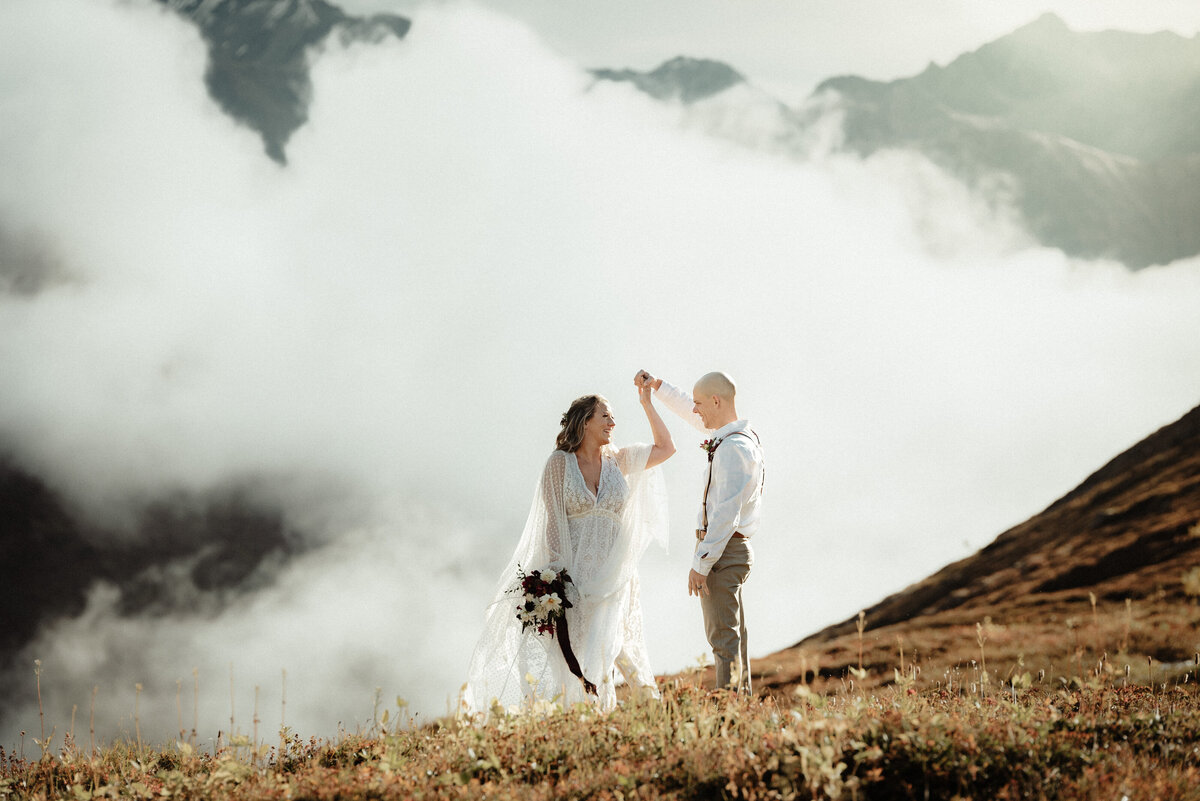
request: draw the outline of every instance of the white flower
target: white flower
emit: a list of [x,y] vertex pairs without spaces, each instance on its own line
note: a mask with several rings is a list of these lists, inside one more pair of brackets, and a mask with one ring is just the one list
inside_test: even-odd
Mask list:
[[552,593],[542,596],[539,600],[539,606],[548,613],[556,612],[562,608],[562,602],[557,593]]
[[525,593],[524,598],[524,602],[537,602],[538,598],[534,595],[530,593]]
[[557,574],[555,571],[548,569],[544,569],[540,572],[539,576],[542,581],[546,583],[551,583],[557,578]]

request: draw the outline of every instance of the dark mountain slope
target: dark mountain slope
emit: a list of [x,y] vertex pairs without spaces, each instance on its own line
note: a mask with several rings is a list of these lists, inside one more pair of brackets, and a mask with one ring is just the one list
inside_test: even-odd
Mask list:
[[[1103,662],[1110,671],[1129,665],[1146,676],[1149,659],[1167,663],[1188,661],[1200,648],[1200,614],[1195,603],[1200,589],[1200,415],[1199,407],[1119,455],[1042,513],[1005,532],[977,554],[957,562],[865,611],[864,666],[875,670],[874,681],[890,681],[901,644],[922,663],[925,680],[935,681],[981,657],[980,636],[990,651],[986,657],[1001,679],[1022,665],[1054,673]],[[787,688],[815,671],[827,680],[837,680],[857,664],[859,646],[856,617],[824,629],[785,650],[755,663],[764,687]]]
[[109,584],[117,589],[119,612],[130,616],[215,611],[261,587],[270,577],[270,565],[306,547],[300,533],[288,529],[279,510],[252,497],[252,486],[200,497],[178,494],[141,506],[133,530],[115,532],[81,519],[52,487],[32,473],[0,457],[0,675],[12,666],[12,661],[43,627],[81,613],[97,583]]

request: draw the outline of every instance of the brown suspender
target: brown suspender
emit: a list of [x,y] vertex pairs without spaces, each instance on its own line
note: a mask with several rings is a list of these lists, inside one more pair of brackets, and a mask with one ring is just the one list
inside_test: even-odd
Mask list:
[[[720,444],[730,437],[738,435],[746,436],[749,440],[752,434],[755,442],[761,447],[761,441],[756,433],[751,428],[747,434],[747,430],[735,431],[717,441],[708,452],[708,460],[709,464],[707,480],[702,503],[702,529],[697,531],[698,539],[702,538],[706,535],[708,523],[707,512],[707,498],[711,487],[712,465],[716,450]],[[765,485],[765,464],[760,485],[760,493]]]

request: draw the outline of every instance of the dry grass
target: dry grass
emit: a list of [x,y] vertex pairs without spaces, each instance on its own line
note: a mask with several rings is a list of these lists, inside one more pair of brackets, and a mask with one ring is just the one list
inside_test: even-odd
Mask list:
[[1104,600],[1090,593],[1017,599],[1002,607],[970,605],[860,632],[855,630],[820,641],[808,641],[755,661],[757,685],[775,693],[788,692],[799,683],[818,693],[839,692],[849,681],[873,690],[893,684],[893,667],[903,660],[906,674],[915,671],[915,687],[922,692],[956,687],[1010,682],[1026,674],[1041,678],[1045,687],[1062,687],[1078,680],[1102,679],[1113,684],[1148,684],[1152,673],[1157,683],[1181,681],[1194,670],[1200,651],[1200,608],[1194,600],[1180,594]]
[[327,742],[288,736],[279,748],[258,750],[244,737],[209,755],[180,742],[156,749],[120,742],[92,758],[69,744],[35,762],[0,752],[0,799],[195,798],[255,801],[270,799],[553,798],[863,798],[1109,798],[1194,797],[1200,781],[1200,702],[1195,681],[1151,688],[1090,680],[1057,689],[1038,682],[994,684],[987,695],[965,688],[918,691],[897,667],[890,688],[819,695],[800,688],[784,697],[746,698],[705,692],[681,679],[668,683],[661,701],[629,702],[606,716],[584,707],[526,716],[498,716],[485,726],[451,718],[420,729],[384,730]]

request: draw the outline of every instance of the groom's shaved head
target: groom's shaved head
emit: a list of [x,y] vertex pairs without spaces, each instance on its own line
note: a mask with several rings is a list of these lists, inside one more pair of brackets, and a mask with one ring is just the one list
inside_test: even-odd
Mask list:
[[723,372],[711,372],[699,378],[694,387],[694,391],[697,395],[708,396],[717,396],[731,403],[735,399],[736,386],[733,380]]
[[736,385],[729,376],[721,372],[711,372],[701,377],[695,384],[693,390],[693,412],[698,415],[705,428],[715,430],[737,419],[735,404]]

